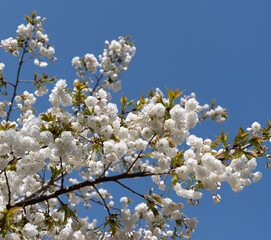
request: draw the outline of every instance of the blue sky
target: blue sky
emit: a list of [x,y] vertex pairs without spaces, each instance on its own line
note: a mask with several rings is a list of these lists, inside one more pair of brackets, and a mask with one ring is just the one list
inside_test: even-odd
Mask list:
[[[119,36],[130,35],[134,41],[137,51],[129,70],[123,76],[122,87],[122,94],[134,99],[140,97],[143,92],[155,87],[185,90],[185,93],[195,92],[200,103],[210,103],[214,97],[221,106],[228,108],[229,120],[222,125],[218,125],[208,122],[197,127],[194,131],[198,136],[214,138],[223,127],[233,136],[238,130],[239,126],[248,127],[256,120],[264,126],[270,117],[271,57],[271,35],[270,31],[271,17],[271,2],[267,0],[196,0],[148,1],[82,1],[36,1],[14,1],[10,0],[1,2],[0,23],[1,21],[0,39],[4,39],[10,36],[14,36],[18,25],[23,23],[24,15],[29,13],[33,10],[37,10],[39,15],[46,17],[46,32],[49,36],[51,44],[55,46],[58,61],[47,68],[48,72],[52,75],[72,81],[76,76],[70,60],[75,56],[82,56],[86,53],[100,54],[103,49],[105,40],[115,39]],[[263,171],[263,178],[260,182],[253,184],[238,194],[234,193],[226,184],[222,185],[222,200],[220,204],[214,205],[211,200],[211,195],[207,193],[198,207],[186,207],[183,212],[192,217],[197,216],[200,222],[193,236],[193,240],[268,239],[269,232],[271,209],[270,205],[271,189],[271,169],[264,169],[265,159],[259,159],[259,169]],[[14,77],[13,69],[16,65],[14,59],[0,50],[0,61],[6,64],[5,72],[7,76]],[[175,198],[176,202],[184,200]],[[113,98],[117,103],[118,97]]]

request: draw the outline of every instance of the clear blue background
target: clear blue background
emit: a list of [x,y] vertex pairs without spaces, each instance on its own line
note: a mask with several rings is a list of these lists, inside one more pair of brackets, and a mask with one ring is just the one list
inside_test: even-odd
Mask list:
[[[14,35],[18,25],[24,22],[24,15],[36,9],[39,15],[46,17],[46,32],[50,38],[50,43],[55,45],[57,61],[45,70],[59,78],[64,78],[71,82],[76,76],[70,60],[75,56],[81,56],[89,52],[97,55],[102,52],[105,40],[115,39],[119,36],[131,35],[137,50],[129,70],[124,74],[122,93],[133,99],[140,97],[143,92],[155,87],[185,90],[185,93],[195,92],[201,104],[210,103],[213,97],[222,106],[227,108],[230,118],[223,126],[208,122],[197,127],[194,131],[198,136],[213,138],[224,127],[232,138],[240,126],[248,127],[256,120],[264,126],[270,115],[271,44],[271,2],[267,0],[200,0],[150,1],[81,1],[32,1],[1,1],[0,27],[0,40]],[[263,173],[263,179],[259,182],[246,187],[244,191],[236,194],[226,184],[222,184],[222,202],[216,205],[212,204],[211,195],[207,193],[198,207],[185,207],[184,212],[191,217],[197,216],[200,222],[193,237],[194,240],[263,239],[270,239],[271,210],[270,203],[271,191],[270,187],[271,169],[264,169],[265,159],[259,159],[259,168]],[[16,66],[14,57],[0,51],[0,62],[6,63],[5,74],[11,78],[15,77],[14,70]],[[26,71],[22,73],[26,79],[32,77]],[[176,201],[184,200],[176,197]],[[112,99],[118,101],[117,96]],[[35,66],[31,68],[38,70]]]

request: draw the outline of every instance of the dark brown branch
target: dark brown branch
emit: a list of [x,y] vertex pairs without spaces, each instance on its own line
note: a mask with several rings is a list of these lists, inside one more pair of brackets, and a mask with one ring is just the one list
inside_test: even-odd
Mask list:
[[125,173],[118,175],[100,178],[93,181],[86,181],[61,189],[60,189],[53,193],[49,195],[45,195],[37,197],[37,198],[26,200],[22,200],[17,202],[13,205],[10,207],[19,206],[27,206],[39,203],[50,199],[55,198],[63,194],[64,194],[78,190],[81,188],[89,186],[93,186],[104,182],[111,182],[122,179],[128,179],[140,177],[145,177],[155,175],[163,175],[168,173],[163,173],[159,174],[147,172],[135,172],[137,173],[133,173],[127,174],[129,173]]
[[19,63],[19,67],[17,72],[16,83],[14,85],[14,89],[12,98],[10,102],[12,103],[10,103],[9,112],[8,110],[6,121],[9,121],[10,114],[12,109],[13,104],[16,94],[17,88],[18,86],[20,73],[23,62],[24,62],[23,59],[26,52],[28,37],[25,42],[25,44],[23,50],[22,56]]

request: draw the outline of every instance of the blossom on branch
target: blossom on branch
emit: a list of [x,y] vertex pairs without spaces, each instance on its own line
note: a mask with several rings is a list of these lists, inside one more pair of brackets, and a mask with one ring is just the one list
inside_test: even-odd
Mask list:
[[[209,105],[200,105],[194,93],[184,96],[177,88],[174,92],[168,89],[166,95],[159,89],[151,90],[147,97],[143,94],[139,100],[130,100],[123,95],[120,100],[120,106],[111,102],[111,90],[116,93],[121,87],[121,73],[127,70],[136,49],[128,36],[105,42],[105,50],[97,58],[91,53],[87,53],[83,58],[74,57],[71,64],[76,68],[78,79],[73,80],[73,86],[66,80],[35,73],[33,80],[26,81],[21,79],[20,70],[26,60],[34,59],[34,64],[44,68],[48,63],[44,59],[54,60],[55,49],[49,45],[49,37],[44,33],[43,26],[45,20],[33,13],[26,17],[27,23],[18,27],[16,39],[10,38],[1,41],[1,48],[18,57],[19,65],[15,82],[0,79],[1,87],[11,87],[7,100],[0,102],[0,236],[4,239],[126,239],[164,239],[189,238],[198,224],[198,220],[185,215],[185,202],[191,205],[199,205],[203,194],[210,191],[214,203],[218,203],[223,199],[218,193],[223,182],[227,182],[235,193],[261,179],[262,173],[255,170],[257,166],[257,158],[266,156],[268,148],[262,144],[270,140],[271,124],[269,120],[266,129],[255,121],[246,131],[241,128],[231,143],[228,139],[228,135],[223,130],[216,140],[204,139],[189,132],[200,123],[209,117],[217,122],[222,122],[227,119],[226,109],[215,105],[214,101]],[[81,204],[87,209],[100,204],[105,209],[103,222],[78,216],[76,207]],[[134,184],[129,185],[124,183],[123,179],[129,179],[134,182],[149,179],[155,184],[147,193],[135,190]],[[47,110],[40,113],[33,107],[48,91],[47,82],[55,84],[49,96]],[[131,193],[131,195],[118,197],[106,183],[116,185],[121,189]],[[35,95],[25,90],[24,85],[30,83],[37,87]],[[143,201],[132,203],[133,195],[138,197]],[[0,75],[6,65],[0,62]]]

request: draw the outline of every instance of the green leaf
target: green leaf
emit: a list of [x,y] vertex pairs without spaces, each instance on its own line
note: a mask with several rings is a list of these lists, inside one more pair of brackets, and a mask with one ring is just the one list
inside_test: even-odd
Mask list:
[[65,204],[61,205],[58,209],[57,212],[64,211],[64,221],[62,222],[67,223],[68,218],[71,217],[77,219],[77,217],[74,211],[69,208],[67,204]]
[[173,91],[172,91],[168,89],[167,89],[169,101],[171,101],[173,97]]
[[215,108],[214,107],[216,104],[216,100],[214,98],[211,103],[211,108]]
[[50,166],[50,169],[52,173],[51,178],[54,179],[60,174],[63,172],[63,169],[57,169],[56,167],[54,168]]
[[249,140],[249,143],[257,148],[260,148],[260,144],[258,140],[256,139],[253,139]]
[[10,209],[8,211],[9,214],[12,214],[20,210],[21,208],[22,210],[22,207],[16,206],[14,207],[13,207]]
[[182,222],[184,222],[180,219],[176,220],[176,225],[178,226],[182,226]]
[[222,143],[225,148],[229,148],[227,147],[231,144],[229,143],[227,143],[228,135],[228,133],[224,134],[224,128],[221,132],[221,135],[218,137],[217,138],[218,141]]
[[134,100],[132,100],[127,103],[127,107],[131,106],[133,104]]
[[151,209],[155,217],[157,217],[159,214],[158,210],[154,207],[151,208]]
[[153,199],[157,202],[161,204],[162,204],[162,197],[161,196],[157,194],[153,194],[152,196],[152,200]]
[[245,151],[243,152],[244,154],[247,158],[249,160],[258,156],[255,152],[251,151]]
[[177,99],[183,92],[184,91],[179,92],[179,89],[176,89],[174,92],[175,99]]
[[178,183],[178,176],[176,172],[174,172],[173,174],[172,172],[173,178],[171,179],[173,187]]

